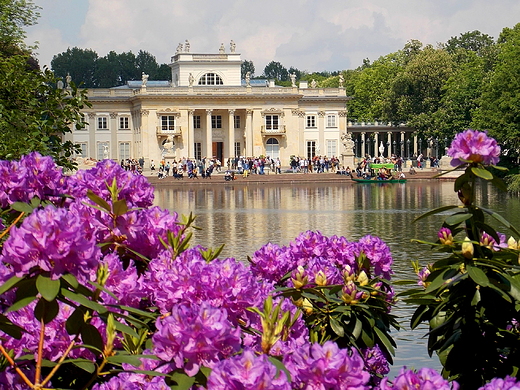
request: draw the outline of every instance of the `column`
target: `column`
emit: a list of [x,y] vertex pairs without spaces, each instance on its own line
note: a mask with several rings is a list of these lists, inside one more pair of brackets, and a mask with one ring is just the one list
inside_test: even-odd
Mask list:
[[374,138],[376,141],[373,146],[373,156],[371,157],[377,157],[378,155],[378,150],[380,142],[379,139],[379,132],[374,132]]
[[365,135],[366,137],[366,132],[361,132],[361,142],[360,153],[360,157],[363,159],[366,155],[366,140]]
[[[114,160],[118,160],[119,156],[118,155],[118,150],[117,135],[119,123],[118,125],[117,120],[118,115],[117,112],[110,112],[110,122],[109,126],[110,134],[110,147],[109,158]],[[136,158],[142,157],[138,154],[143,151],[138,150],[137,152],[138,156],[130,156]]]
[[96,135],[97,124],[95,118],[96,120],[96,113],[89,113],[88,115],[89,119],[88,130],[89,130],[88,151],[88,157],[95,158],[97,158],[97,154]]
[[387,155],[388,159],[390,157],[392,153],[391,154],[392,142],[392,133],[393,132],[389,131],[387,133]]
[[414,153],[417,157],[419,154],[418,149],[419,151],[418,142],[418,138],[416,133],[414,136],[414,143],[413,141],[414,147]]
[[188,158],[193,159],[195,158],[194,141],[194,123],[193,118],[195,111],[196,110],[191,109],[189,110],[188,111],[188,129],[185,150],[187,150]]
[[212,158],[212,117],[212,109],[207,109],[206,112],[206,144],[204,149],[203,150],[203,154],[208,158]]
[[253,121],[252,119],[253,111],[252,109],[247,109],[246,112],[246,118],[245,139],[245,149],[246,157],[252,157],[253,155]]
[[[327,154],[327,148],[324,131],[325,126],[324,123],[325,112],[323,111],[318,111],[317,118],[317,124],[316,122],[318,133],[318,144],[320,148],[319,155],[323,156]],[[333,156],[328,156],[329,158]]]
[[[228,127],[229,125],[228,132],[228,158],[233,158],[235,154],[235,137],[234,118],[235,110],[233,109],[229,109],[231,110],[228,110],[229,117],[228,118]],[[222,163],[224,164],[224,160]]]

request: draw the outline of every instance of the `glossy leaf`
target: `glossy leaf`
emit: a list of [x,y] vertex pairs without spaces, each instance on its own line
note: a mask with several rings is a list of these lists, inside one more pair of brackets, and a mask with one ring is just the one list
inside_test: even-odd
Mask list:
[[90,300],[86,297],[82,295],[74,293],[70,291],[65,289],[61,289],[62,295],[68,299],[72,301],[80,304],[97,312],[101,314],[106,313],[107,311],[106,307],[96,302]]
[[475,167],[472,167],[471,170],[474,175],[479,177],[485,180],[489,180],[488,181],[493,179],[493,174],[489,171],[487,169]]
[[83,343],[89,346],[93,346],[96,350],[103,351],[104,347],[103,340],[97,328],[90,324],[86,324],[81,327],[81,335]]
[[172,384],[170,387],[171,389],[180,390],[190,390],[193,385],[195,382],[195,378],[193,377],[189,377],[186,373],[178,371],[176,371],[170,375],[168,379],[171,380]]
[[445,223],[451,226],[454,226],[459,224],[471,218],[472,216],[471,214],[467,213],[458,213],[448,217],[445,219]]
[[121,216],[127,213],[128,209],[128,207],[126,201],[127,200],[121,199],[123,200],[119,200],[113,203],[113,212],[115,216]]
[[24,331],[26,330],[13,323],[5,316],[2,314],[0,314],[0,330],[5,333],[16,339],[20,340]]
[[469,265],[468,264],[467,269],[468,273],[471,279],[477,284],[481,286],[485,287],[489,286],[490,283],[488,278],[486,275],[480,268]]
[[48,301],[42,297],[38,302],[35,308],[34,313],[35,317],[38,321],[42,321],[46,324],[52,321],[59,313],[59,306],[57,300]]
[[22,280],[22,278],[17,276],[13,276],[10,278],[0,286],[0,295],[3,294],[13,288],[16,287],[17,283]]
[[39,275],[36,280],[36,286],[39,292],[45,300],[49,301],[49,302],[54,300],[58,294],[60,290],[60,284],[61,284],[59,279],[54,280],[49,277],[43,276],[44,275]]
[[102,198],[97,195],[91,190],[89,189],[87,192],[87,197],[91,200],[97,205],[108,212],[111,212],[111,208],[109,204]]

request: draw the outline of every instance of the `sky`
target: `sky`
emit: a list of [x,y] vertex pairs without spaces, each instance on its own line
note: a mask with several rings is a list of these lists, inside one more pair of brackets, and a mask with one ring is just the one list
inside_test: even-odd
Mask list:
[[520,22],[520,1],[514,0],[270,0],[33,0],[41,9],[37,25],[27,28],[27,43],[39,42],[37,51],[40,64],[49,66],[53,56],[74,47],[94,50],[101,58],[111,51],[118,53],[143,50],[155,56],[158,63],[169,63],[179,44],[188,39],[192,53],[217,53],[222,42],[228,52],[231,39],[236,43],[236,52],[241,54],[241,59],[252,61],[255,67],[255,75],[261,75],[265,66],[272,61],[280,62],[286,68],[294,67],[302,71],[313,72],[355,69],[367,58],[371,61],[401,49],[409,40],[418,40],[425,44],[437,45],[466,32],[477,30],[496,39],[504,27],[511,27]]

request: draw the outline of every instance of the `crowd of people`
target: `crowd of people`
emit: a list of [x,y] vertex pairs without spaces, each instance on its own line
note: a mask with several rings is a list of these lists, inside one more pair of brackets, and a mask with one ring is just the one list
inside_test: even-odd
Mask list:
[[311,158],[308,158],[296,156],[292,156],[290,160],[290,166],[293,173],[320,173],[329,172],[336,173],[340,168],[339,159],[333,155],[330,159],[326,156],[315,156]]

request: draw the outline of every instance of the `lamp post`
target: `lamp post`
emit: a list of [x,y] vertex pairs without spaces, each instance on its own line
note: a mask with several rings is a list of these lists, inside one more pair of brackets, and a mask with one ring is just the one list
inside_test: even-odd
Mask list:
[[393,154],[397,154],[396,144],[396,140],[394,140],[393,143]]
[[357,159],[358,156],[358,140],[356,137],[354,140],[354,154]]
[[403,158],[404,156],[404,141],[402,138],[400,141],[400,157]]
[[375,157],[376,157],[376,143],[377,141],[375,137],[373,139],[373,151],[372,156]]

